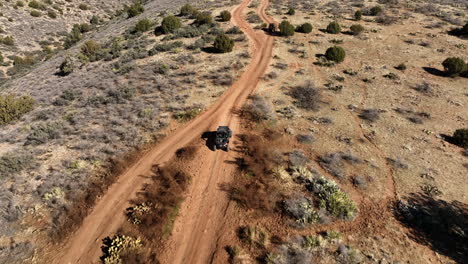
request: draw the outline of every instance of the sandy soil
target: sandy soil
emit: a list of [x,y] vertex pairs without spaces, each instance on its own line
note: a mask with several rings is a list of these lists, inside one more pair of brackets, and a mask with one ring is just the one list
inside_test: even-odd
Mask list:
[[[90,263],[97,262],[101,253],[101,242],[103,238],[115,232],[125,219],[123,212],[129,205],[129,200],[135,197],[136,193],[147,180],[145,175],[149,175],[154,165],[162,165],[170,159],[176,150],[200,138],[202,132],[214,130],[220,125],[228,125],[236,132],[239,128],[239,119],[233,114],[232,110],[241,106],[250,94],[254,91],[270,62],[273,45],[273,38],[266,35],[262,32],[254,31],[243,18],[243,11],[251,1],[246,0],[234,11],[233,20],[247,35],[252,43],[252,61],[238,80],[212,107],[192,121],[169,136],[124,173],[119,179],[98,202],[93,210],[80,227],[69,239],[64,246],[60,255],[54,256],[54,263]],[[163,263],[205,263],[211,258],[216,247],[217,236],[222,234],[224,211],[228,204],[228,200],[224,193],[218,188],[219,184],[230,180],[233,175],[229,172],[234,169],[231,165],[227,165],[224,161],[231,158],[235,154],[205,150],[199,158],[200,172],[194,179],[180,214],[175,224],[175,230],[169,241],[169,247],[162,259]],[[266,16],[265,11],[268,1],[264,0],[258,10],[261,16],[269,22],[273,21]]]

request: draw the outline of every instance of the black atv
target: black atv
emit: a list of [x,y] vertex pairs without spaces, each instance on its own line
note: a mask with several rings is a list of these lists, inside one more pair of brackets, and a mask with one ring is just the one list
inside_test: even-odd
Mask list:
[[215,133],[215,141],[213,146],[213,150],[220,149],[222,149],[226,151],[227,153],[229,150],[229,141],[232,136],[232,132],[230,128],[227,126],[219,126],[216,132]]

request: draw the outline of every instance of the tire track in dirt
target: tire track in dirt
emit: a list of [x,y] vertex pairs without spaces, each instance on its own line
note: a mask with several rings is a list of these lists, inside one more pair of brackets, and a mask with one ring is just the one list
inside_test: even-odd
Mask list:
[[[255,31],[243,18],[243,10],[250,4],[251,0],[245,0],[233,11],[233,22],[239,26],[248,37],[252,44],[252,59],[245,71],[233,85],[222,95],[220,99],[207,110],[196,118],[167,137],[163,141],[148,152],[137,162],[119,177],[117,182],[112,185],[85,219],[79,229],[71,235],[62,248],[60,253],[49,257],[51,263],[97,263],[101,252],[102,239],[114,233],[125,220],[124,210],[129,206],[129,202],[148,180],[147,176],[151,174],[151,170],[154,165],[162,165],[171,159],[176,150],[191,143],[200,138],[203,132],[215,130],[218,125],[230,125],[234,132],[240,129],[239,119],[234,115],[232,110],[241,107],[245,102],[247,98],[255,89],[270,63],[273,47],[273,37],[266,35],[262,32]],[[218,189],[218,184],[231,181],[233,165],[228,165],[223,161],[234,158],[234,153],[214,152],[204,149],[194,163],[200,165],[200,174],[194,176],[189,192],[174,226],[174,231],[168,242],[168,247],[161,259],[163,263],[206,263],[216,249],[217,231],[222,227],[225,209],[229,202],[225,193]],[[260,16],[268,22],[274,22],[264,13],[268,5],[268,0],[263,0],[258,10]]]

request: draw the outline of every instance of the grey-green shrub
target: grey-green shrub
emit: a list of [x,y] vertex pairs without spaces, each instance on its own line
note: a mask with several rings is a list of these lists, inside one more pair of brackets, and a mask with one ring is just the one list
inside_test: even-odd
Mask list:
[[153,25],[153,22],[149,19],[145,18],[138,21],[134,28],[134,32],[145,32],[151,29]]
[[358,21],[362,19],[362,12],[361,10],[357,10],[354,15],[355,20]]
[[327,27],[326,31],[331,34],[339,34],[341,31],[341,27],[338,22],[334,21],[330,23]]
[[172,15],[164,18],[161,24],[161,28],[162,32],[166,34],[171,33],[180,28],[182,24],[181,23],[180,19]]
[[214,42],[214,47],[218,52],[223,53],[230,52],[233,50],[234,46],[234,41],[224,34],[221,34],[217,36]]
[[312,32],[313,28],[311,24],[309,23],[305,23],[301,25],[296,28],[296,31],[299,32],[304,33],[308,33]]
[[229,11],[225,10],[226,11],[222,11],[220,14],[221,21],[222,21],[226,22],[231,20],[231,13]]
[[34,100],[32,97],[28,96],[17,97],[13,95],[0,95],[0,126],[3,125],[8,124],[19,119],[25,114],[32,110],[34,106]]
[[355,24],[350,27],[350,31],[354,34],[352,35],[357,35],[361,34],[364,30],[364,27],[363,26],[359,24]]
[[462,58],[456,57],[449,57],[442,62],[443,68],[444,66],[445,71],[448,75],[455,76],[460,74],[467,70],[468,66],[467,65]]
[[288,21],[282,21],[279,26],[280,35],[283,36],[290,36],[294,35],[295,29],[293,25]]
[[345,58],[346,54],[344,49],[341,47],[337,46],[333,46],[333,47],[328,48],[325,54],[326,58],[331,61],[333,61],[337,63],[343,62]]
[[454,133],[452,138],[455,144],[463,148],[468,149],[468,128],[464,128],[466,129],[457,129]]

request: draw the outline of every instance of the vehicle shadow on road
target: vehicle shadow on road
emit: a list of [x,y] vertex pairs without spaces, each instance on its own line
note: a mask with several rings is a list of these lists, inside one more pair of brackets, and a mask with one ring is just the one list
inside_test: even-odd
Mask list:
[[210,149],[211,151],[215,151],[214,147],[215,145],[216,131],[205,131],[201,136],[202,139],[205,140],[205,144],[209,150]]

